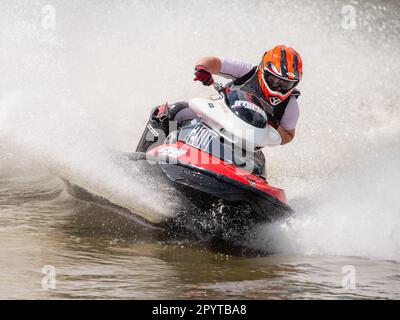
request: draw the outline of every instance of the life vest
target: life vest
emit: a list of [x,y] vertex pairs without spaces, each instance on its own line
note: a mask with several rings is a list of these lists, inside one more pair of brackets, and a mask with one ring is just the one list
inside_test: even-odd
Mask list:
[[268,115],[268,124],[277,129],[284,114],[290,99],[293,95],[296,99],[302,94],[296,88],[291,95],[285,100],[275,106],[271,106],[266,100],[259,84],[257,72],[257,67],[255,66],[251,71],[242,77],[230,82],[226,86],[226,101],[229,106],[232,106],[238,100],[247,101],[255,104],[264,109]]

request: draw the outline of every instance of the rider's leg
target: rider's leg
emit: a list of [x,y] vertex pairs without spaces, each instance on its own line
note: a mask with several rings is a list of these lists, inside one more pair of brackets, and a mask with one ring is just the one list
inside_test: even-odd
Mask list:
[[[155,107],[151,112],[150,117],[143,134],[137,146],[136,152],[146,152],[150,148],[163,143],[168,135],[170,130],[176,130],[176,125],[179,127],[185,124],[185,122],[190,121],[198,116],[189,108],[188,102],[177,102],[171,105],[165,104]],[[175,125],[171,123],[175,121]]]
[[176,121],[179,128],[187,123],[196,118],[197,118],[197,116],[192,110],[187,103],[184,103],[180,102],[169,106],[170,114],[170,119]]

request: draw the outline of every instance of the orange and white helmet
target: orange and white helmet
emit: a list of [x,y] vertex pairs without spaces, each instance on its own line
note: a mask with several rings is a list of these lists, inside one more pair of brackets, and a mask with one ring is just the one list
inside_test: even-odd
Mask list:
[[258,80],[264,95],[268,102],[273,106],[277,105],[288,98],[301,80],[303,75],[302,66],[302,59],[298,52],[291,48],[283,45],[279,45],[271,50],[266,52],[258,68]]

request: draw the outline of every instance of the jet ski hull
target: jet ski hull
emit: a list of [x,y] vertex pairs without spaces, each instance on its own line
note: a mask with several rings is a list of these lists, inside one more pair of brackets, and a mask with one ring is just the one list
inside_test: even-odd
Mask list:
[[[292,211],[287,202],[285,192],[281,189],[271,186],[262,175],[261,165],[247,152],[243,153],[233,145],[225,143],[224,138],[200,121],[194,121],[177,131],[167,134],[163,124],[154,120],[154,111],[134,153],[125,154],[129,161],[136,162],[135,168],[140,168],[140,175],[145,177],[143,183],[157,192],[165,193],[176,199],[170,201],[174,206],[172,215],[154,215],[131,212],[102,198],[92,197],[93,202],[133,217],[137,220],[151,226],[206,240],[210,238],[230,241],[240,238],[256,224],[275,221],[289,215]],[[78,186],[77,198],[81,192],[87,202],[88,193],[82,192]],[[139,177],[134,177],[140,184]],[[168,137],[164,142],[162,136]]]
[[145,154],[140,152],[133,153],[128,155],[131,161],[147,161],[148,170],[153,176],[157,175],[165,181],[167,177],[172,187],[185,196],[194,207],[204,212],[215,209],[217,203],[223,203],[224,207],[231,208],[232,215],[236,212],[240,215],[235,208],[242,208],[246,203],[252,215],[245,218],[257,222],[272,222],[289,214],[293,211],[287,203],[285,192],[281,189],[270,186],[265,179],[257,176],[206,153],[179,141],[171,144],[166,144],[153,148]]
[[[158,176],[160,180],[160,184],[169,181],[170,186],[185,199],[185,204],[180,212],[171,219],[168,219],[157,225],[178,234],[190,236],[207,241],[216,240],[221,243],[231,243],[240,239],[257,224],[274,222],[289,215],[293,211],[285,201],[286,199],[283,190],[272,188],[261,178],[253,177],[254,182],[246,184],[240,181],[243,177],[236,179],[202,167],[200,163],[196,165],[185,162],[183,157],[180,162],[173,158],[160,158],[154,157],[158,152],[154,150],[146,154],[138,152],[128,155],[131,161],[144,161],[143,165],[146,171],[151,172],[153,177]],[[257,188],[255,180],[265,188],[271,188],[271,194]],[[279,193],[281,200],[272,194]],[[180,150],[185,148],[184,144],[179,146]],[[217,166],[221,170],[221,163]],[[165,145],[157,149],[165,148]],[[176,149],[179,145],[173,145]],[[172,144],[167,146],[171,148]]]
[[206,169],[201,169],[182,163],[174,164],[163,163],[159,165],[161,169],[171,181],[176,189],[185,195],[196,207],[206,211],[214,206],[219,200],[223,200],[224,205],[234,208],[246,203],[251,206],[253,213],[252,221],[264,221],[271,222],[291,212],[291,208],[288,205],[267,193],[249,185],[244,184],[234,179],[214,172]]

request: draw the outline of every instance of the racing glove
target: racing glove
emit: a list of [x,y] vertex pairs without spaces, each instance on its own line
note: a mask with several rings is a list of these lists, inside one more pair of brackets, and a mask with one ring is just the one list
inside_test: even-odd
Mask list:
[[214,84],[214,80],[211,73],[203,66],[201,65],[197,65],[195,68],[195,73],[194,71],[195,76],[194,81],[199,81],[203,83],[203,85],[208,86]]

